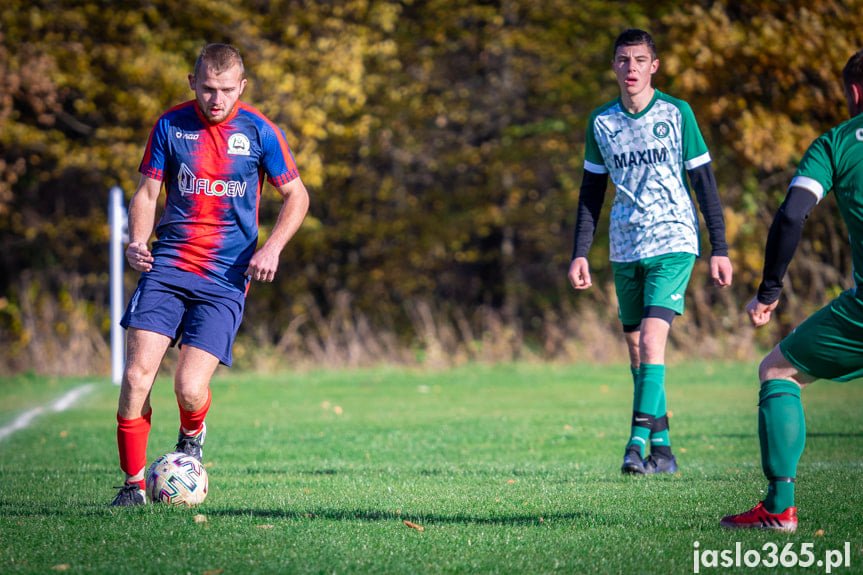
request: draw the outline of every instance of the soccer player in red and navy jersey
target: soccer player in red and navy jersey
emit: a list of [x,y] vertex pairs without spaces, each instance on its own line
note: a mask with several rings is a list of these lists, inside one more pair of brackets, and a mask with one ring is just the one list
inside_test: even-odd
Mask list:
[[[111,506],[143,505],[147,442],[151,419],[150,392],[165,352],[178,341],[180,350],[174,385],[180,416],[177,450],[201,459],[206,432],[205,417],[210,406],[209,381],[219,364],[231,365],[233,342],[242,319],[245,299],[251,281],[272,282],[277,271],[280,253],[299,228],[308,209],[309,199],[282,130],[256,109],[240,101],[246,82],[242,58],[235,48],[222,43],[204,46],[188,79],[196,99],[174,107],[161,116],[151,132],[139,170],[143,176],[130,204],[127,261],[142,275],[121,322],[127,330],[127,358],[119,397],[117,434],[120,466],[127,478]],[[258,249],[258,213],[265,179],[283,197],[282,207],[269,237]],[[166,194],[165,209],[156,225],[157,204],[164,184]],[[156,241],[148,245],[155,226]]]

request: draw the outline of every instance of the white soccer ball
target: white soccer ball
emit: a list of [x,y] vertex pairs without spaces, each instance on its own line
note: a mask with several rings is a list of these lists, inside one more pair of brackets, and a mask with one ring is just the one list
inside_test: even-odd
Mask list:
[[192,506],[203,502],[206,497],[208,489],[208,478],[207,473],[200,461],[184,453],[175,452],[163,455],[154,461],[148,469],[146,476],[146,494],[151,501],[171,504]]

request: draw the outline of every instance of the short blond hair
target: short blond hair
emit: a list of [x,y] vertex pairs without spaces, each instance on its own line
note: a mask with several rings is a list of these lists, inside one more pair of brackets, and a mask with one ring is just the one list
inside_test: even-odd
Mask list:
[[205,46],[201,51],[196,61],[193,74],[197,77],[205,63],[216,73],[221,73],[229,69],[235,65],[239,66],[241,74],[241,78],[245,78],[244,66],[242,58],[239,51],[231,45],[219,43],[212,43]]

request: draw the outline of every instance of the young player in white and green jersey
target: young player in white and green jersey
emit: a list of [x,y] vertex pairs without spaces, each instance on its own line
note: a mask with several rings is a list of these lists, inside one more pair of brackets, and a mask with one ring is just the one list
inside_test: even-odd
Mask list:
[[[592,113],[586,139],[584,169],[592,174],[609,174],[615,185],[616,193],[610,217],[610,261],[615,262],[632,262],[669,253],[699,254],[698,220],[689,190],[684,179],[684,171],[695,171],[711,163],[711,157],[689,105],[654,89],[652,98],[645,109],[635,114],[629,113],[617,98]],[[706,205],[718,212],[710,213],[715,242],[726,252],[723,221],[718,196],[714,192]],[[710,174],[704,173],[704,186],[699,186],[698,191],[716,191],[715,183],[710,182]]]
[[863,377],[863,53],[862,49],[850,58],[842,72],[846,100],[851,119],[822,135],[811,144],[789,186],[789,190],[772,223],[767,240],[762,282],[747,311],[754,326],[767,325],[778,302],[785,273],[801,237],[803,225],[813,207],[829,192],[834,192],[837,205],[849,233],[855,287],[843,293],[807,319],[768,354],[759,367],[760,380],[758,426],[763,471],[768,481],[766,498],[748,512],[724,517],[720,523],[725,528],[762,528],[791,532],[796,530],[797,520],[794,496],[797,463],[802,455],[806,433],[800,391],[819,378],[844,381]]
[[[616,187],[610,218],[610,253],[621,320],[628,349],[634,385],[632,421],[621,470],[626,474],[675,473],[677,464],[670,445],[665,388],[665,347],[673,318],[684,311],[684,295],[699,247],[698,219],[686,180],[691,183],[707,227],[712,250],[710,271],[715,284],[724,287],[732,282],[732,267],[728,255],[723,214],[708,150],[689,105],[652,88],[652,77],[659,67],[654,41],[646,31],[631,29],[622,33],[615,42],[613,67],[620,89],[620,97],[593,111],[587,133],[583,179],[580,191],[573,256],[568,276],[575,290],[586,289],[592,285],[587,257],[602,207],[609,176]],[[650,443],[650,456],[645,459],[645,447]]]

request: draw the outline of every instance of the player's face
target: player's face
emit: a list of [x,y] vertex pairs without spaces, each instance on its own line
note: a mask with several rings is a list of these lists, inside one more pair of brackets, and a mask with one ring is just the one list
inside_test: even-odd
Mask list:
[[190,87],[195,91],[197,104],[200,110],[210,123],[215,124],[223,121],[230,115],[243,91],[247,81],[242,78],[242,73],[239,66],[234,66],[216,74],[208,65],[204,64],[198,75],[189,75]]
[[654,58],[648,46],[644,44],[630,46],[621,46],[616,49],[613,65],[613,69],[620,87],[621,93],[630,97],[636,96],[651,87],[652,75],[658,70],[659,60]]

